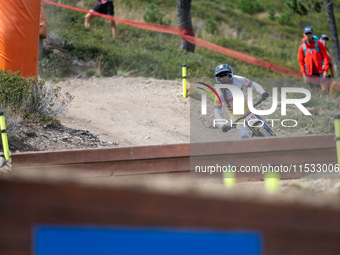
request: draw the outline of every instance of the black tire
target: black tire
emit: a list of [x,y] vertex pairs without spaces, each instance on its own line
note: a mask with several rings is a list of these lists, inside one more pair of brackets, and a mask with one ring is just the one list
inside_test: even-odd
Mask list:
[[271,137],[274,135],[271,135],[263,126],[258,129],[258,133],[260,137]]

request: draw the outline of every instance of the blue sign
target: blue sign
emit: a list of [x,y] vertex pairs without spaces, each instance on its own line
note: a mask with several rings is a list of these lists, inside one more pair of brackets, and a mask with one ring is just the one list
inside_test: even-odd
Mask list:
[[110,228],[82,227],[68,227],[37,226],[34,230],[35,245],[34,250],[35,255],[123,255],[127,254],[142,255],[187,255],[191,254],[200,255],[224,254],[233,255],[258,255],[262,254],[262,237],[258,232],[228,231],[216,231],[203,229],[182,229],[178,228],[174,229],[166,228],[159,229],[141,228],[130,228],[114,227]]

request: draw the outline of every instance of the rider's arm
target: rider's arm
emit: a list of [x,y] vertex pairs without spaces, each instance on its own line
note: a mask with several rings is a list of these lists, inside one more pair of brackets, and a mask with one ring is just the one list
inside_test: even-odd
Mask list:
[[256,90],[257,92],[261,94],[261,96],[262,100],[266,100],[266,99],[269,95],[269,93],[264,90],[262,86],[254,82],[252,84],[252,88]]
[[262,86],[257,83],[252,81],[251,86],[253,90],[255,90],[262,95],[264,92],[265,94],[265,91]]
[[252,89],[257,91],[257,92],[261,94],[262,101],[263,100],[265,100],[268,96],[269,94],[264,90],[262,86],[255,82],[251,80],[249,80],[246,78],[245,77],[244,82],[242,85],[247,87],[251,87]]
[[240,82],[240,85],[246,87],[250,87],[254,90],[255,90],[262,95],[265,91],[262,86],[255,82],[251,80],[250,80],[247,78],[240,76],[234,76],[237,77],[239,82]]

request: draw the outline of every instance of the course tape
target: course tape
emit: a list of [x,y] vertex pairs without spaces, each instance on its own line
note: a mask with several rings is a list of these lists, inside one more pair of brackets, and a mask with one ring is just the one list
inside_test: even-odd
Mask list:
[[[171,26],[132,20],[123,19],[108,15],[102,14],[95,12],[91,12],[91,14],[100,17],[117,22],[142,29],[166,33],[175,34],[179,35],[182,38],[193,44],[222,54],[251,64],[268,69],[274,72],[287,76],[295,78],[302,78],[301,72],[293,69],[256,58],[252,56],[229,49],[212,43],[196,37],[194,37],[194,33],[193,29],[189,28],[183,28]],[[43,1],[47,4],[52,5],[68,9],[85,13],[90,13],[90,11],[57,3],[46,0]],[[337,90],[340,89],[340,84],[333,87]],[[312,83],[320,84],[317,80]],[[319,77],[313,76],[310,78],[317,78]],[[331,87],[328,83],[327,87]]]

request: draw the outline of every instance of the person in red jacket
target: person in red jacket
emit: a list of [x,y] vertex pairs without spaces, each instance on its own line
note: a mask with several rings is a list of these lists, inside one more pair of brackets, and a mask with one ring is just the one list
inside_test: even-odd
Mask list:
[[313,28],[308,26],[304,28],[304,38],[302,38],[302,43],[299,48],[298,54],[300,67],[304,82],[305,82],[307,85],[308,81],[312,89],[316,92],[321,88],[324,93],[328,93],[328,90],[326,86],[322,84],[324,80],[320,79],[313,79],[316,77],[326,78],[328,74],[329,66],[329,60],[327,52],[325,47],[323,43],[313,37]]

